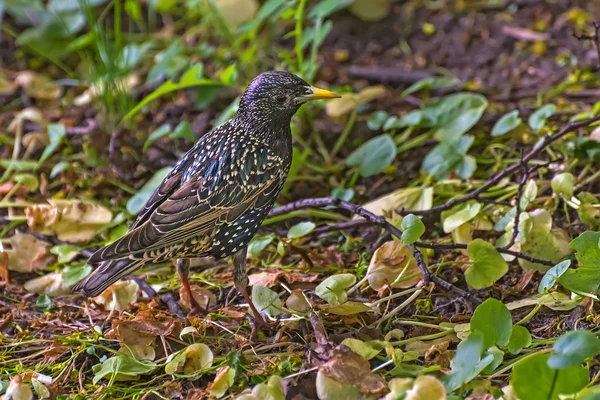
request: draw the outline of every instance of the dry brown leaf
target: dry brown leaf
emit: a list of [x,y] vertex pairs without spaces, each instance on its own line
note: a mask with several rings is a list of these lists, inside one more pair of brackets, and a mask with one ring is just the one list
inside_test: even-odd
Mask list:
[[[216,304],[216,297],[213,293],[208,290],[197,285],[190,285],[192,295],[198,304],[205,309],[209,308],[208,307]],[[180,298],[179,304],[183,310],[189,312],[191,309],[190,304],[190,300],[187,292],[182,286],[179,290]]]
[[261,272],[249,275],[249,285],[251,286],[260,285],[265,287],[270,288],[278,284],[278,278],[282,275],[282,271],[276,270],[274,271],[269,271]]
[[8,262],[9,262],[7,253],[1,250],[0,255],[0,282],[8,282],[9,277],[8,268]]
[[5,400],[33,400],[33,393],[29,384],[23,382],[23,378],[19,375],[15,375],[11,380],[8,386],[4,395],[0,399]]
[[365,104],[382,97],[386,94],[386,90],[384,86],[379,85],[365,88],[358,93],[353,93],[343,94],[341,98],[335,99],[328,102],[326,106],[326,112],[328,116],[335,118],[340,117],[351,112],[357,107],[363,104]]
[[158,336],[168,336],[172,334],[177,334],[181,330],[181,326],[179,322],[173,318],[167,317],[158,319],[149,311],[140,311],[133,320],[125,321],[113,321],[113,328],[121,344],[120,351],[130,354],[138,360],[154,360],[156,355],[155,350]]
[[[347,385],[355,387],[360,392],[361,396],[367,399],[380,397],[388,391],[385,380],[379,375],[371,372],[369,362],[345,346],[340,346],[335,351],[331,359],[326,363],[320,367],[317,379],[317,388],[320,399],[329,398],[330,392],[328,391],[338,385]],[[324,388],[322,384],[328,380],[332,380],[326,384],[333,383],[332,387]]]
[[[372,257],[367,273],[367,278],[372,289],[379,290],[387,284],[392,284],[399,278],[407,276],[420,271],[416,261],[410,250],[401,241],[393,240],[385,243],[376,250]],[[392,285],[391,288],[407,288],[412,287],[418,283],[421,279],[421,274],[415,277]]]
[[50,199],[48,204],[44,204],[28,207],[25,211],[28,225],[32,232],[37,232],[49,235],[55,235],[61,240],[69,242],[78,242],[90,240],[94,235],[97,230],[111,221],[112,215],[111,211],[104,207],[99,205],[79,200],[66,200]]
[[7,251],[8,255],[8,269],[14,271],[28,273],[37,270],[41,270],[52,264],[56,258],[49,252],[51,245],[38,239],[32,235],[17,232],[9,239],[11,245],[12,251]]

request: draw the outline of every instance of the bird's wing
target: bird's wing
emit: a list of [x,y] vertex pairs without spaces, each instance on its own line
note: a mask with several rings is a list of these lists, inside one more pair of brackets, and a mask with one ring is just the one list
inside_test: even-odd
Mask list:
[[185,240],[196,237],[209,236],[218,225],[230,224],[247,211],[263,207],[271,201],[281,186],[281,165],[268,157],[265,149],[259,148],[252,152],[241,149],[237,152],[222,152],[213,162],[209,162],[178,189],[168,195],[150,211],[146,219],[117,241],[97,251],[90,259],[89,263],[96,263],[112,259],[118,259],[132,256],[154,258],[175,245],[182,244]]

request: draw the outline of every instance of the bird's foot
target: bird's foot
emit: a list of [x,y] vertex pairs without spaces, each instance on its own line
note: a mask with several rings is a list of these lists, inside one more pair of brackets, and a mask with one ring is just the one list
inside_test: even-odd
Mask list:
[[190,302],[190,312],[188,313],[188,317],[202,317],[207,316],[209,312],[208,309],[203,307],[192,297],[191,301]]
[[250,340],[254,342],[258,336],[258,332],[264,328],[271,330],[275,330],[279,324],[279,320],[273,321],[265,320],[263,316],[259,314],[257,314],[253,317],[255,318],[249,317],[249,322],[251,327],[251,331]]

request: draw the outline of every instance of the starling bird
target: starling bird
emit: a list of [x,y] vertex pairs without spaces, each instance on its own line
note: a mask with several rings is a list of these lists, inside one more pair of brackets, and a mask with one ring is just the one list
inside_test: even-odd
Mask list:
[[298,77],[286,72],[271,71],[260,74],[248,86],[241,97],[238,111],[231,119],[207,133],[181,158],[152,195],[128,233],[116,241],[100,249],[90,257],[89,264],[98,266],[91,275],[74,287],[72,291],[82,293],[89,297],[97,296],[117,280],[150,263],[159,263],[178,258],[177,270],[192,305],[191,314],[206,312],[193,299],[188,280],[190,258],[212,256],[219,259],[232,255],[235,286],[242,294],[252,310],[257,325],[265,324],[264,320],[253,304],[247,290],[246,257],[248,244],[271,209],[283,186],[290,167],[292,155],[291,119],[302,104],[311,100],[341,97],[331,92],[313,87]]

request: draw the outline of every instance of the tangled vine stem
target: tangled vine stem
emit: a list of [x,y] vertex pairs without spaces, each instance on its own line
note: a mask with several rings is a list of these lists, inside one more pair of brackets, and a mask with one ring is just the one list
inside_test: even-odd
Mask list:
[[406,215],[411,213],[417,215],[429,215],[438,213],[449,209],[460,203],[475,199],[484,192],[498,183],[504,178],[514,173],[541,152],[544,148],[558,140],[564,136],[581,128],[586,127],[595,122],[600,121],[600,115],[579,121],[569,123],[553,135],[548,135],[544,136],[543,140],[530,151],[518,162],[511,165],[497,174],[480,187],[465,195],[452,199],[445,203],[427,210],[403,211],[398,211],[401,215]]
[[[327,206],[334,206],[348,211],[364,218],[364,219],[343,222],[325,227],[317,232],[320,233],[331,231],[334,226],[337,230],[353,228],[366,225],[375,225],[385,229],[394,236],[401,238],[402,232],[397,228],[391,224],[382,216],[378,216],[367,210],[359,206],[336,198],[325,197],[323,198],[316,198],[304,199],[279,207],[273,209],[269,215],[274,216],[283,214],[303,208],[315,208]],[[455,292],[459,296],[469,299],[476,303],[481,303],[481,299],[432,274],[427,268],[418,244],[413,245],[406,245],[413,254],[423,277],[423,284],[427,285],[432,281],[447,290]],[[317,231],[317,227],[313,232]]]

